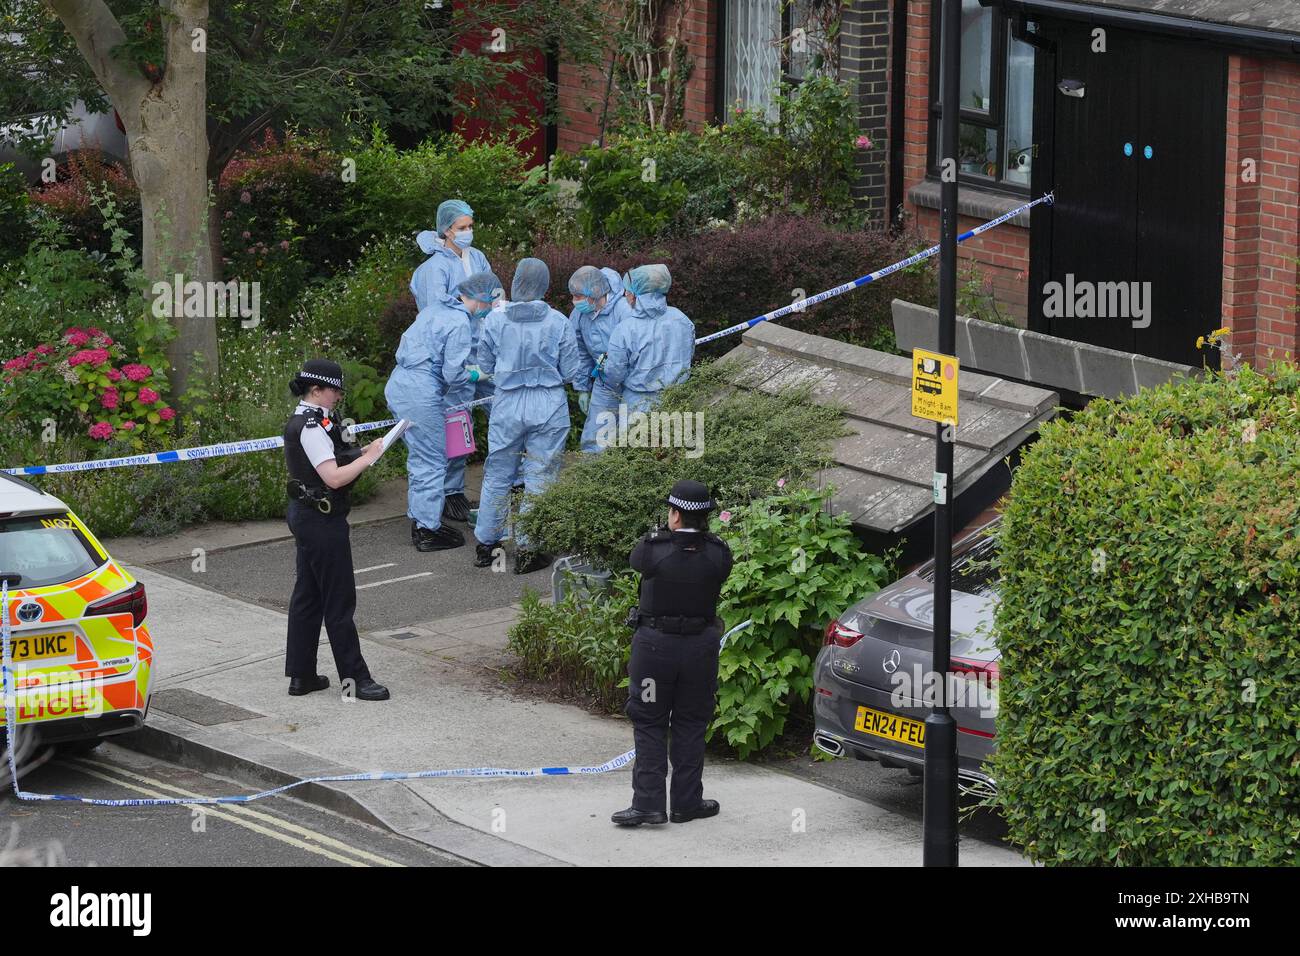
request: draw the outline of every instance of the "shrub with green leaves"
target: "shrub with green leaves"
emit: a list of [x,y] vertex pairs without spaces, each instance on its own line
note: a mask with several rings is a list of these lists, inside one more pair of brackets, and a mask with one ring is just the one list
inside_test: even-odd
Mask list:
[[540,495],[529,497],[530,510],[520,515],[519,526],[543,550],[559,554],[583,554],[601,566],[613,570],[624,569],[636,541],[657,521],[666,520],[664,498],[675,480],[687,478],[706,483],[723,507],[736,507],[767,492],[781,477],[798,482],[810,477],[829,460],[831,441],[844,433],[841,411],[812,403],[806,389],[793,388],[778,394],[732,389],[730,383],[744,379],[743,366],[713,363],[692,368],[691,380],[664,390],[658,412],[683,415],[681,422],[703,420],[698,445],[670,447],[613,446],[596,455],[584,455],[568,463],[555,483]]
[[1300,539],[1300,369],[1279,365],[1264,374],[1250,370],[1163,386],[1123,401],[1095,401],[1070,421],[1049,422],[1016,471],[999,538],[1000,605],[995,621],[1002,656],[998,748],[992,765],[1010,837],[1036,859],[1064,863],[1186,866],[1295,865],[1300,838]]
[[356,180],[347,193],[347,211],[360,239],[402,235],[415,251],[414,238],[418,231],[435,228],[436,209],[443,200],[457,198],[466,201],[475,211],[475,246],[490,255],[497,250],[517,251],[533,243],[535,230],[534,202],[543,191],[539,176],[529,176],[524,156],[510,139],[469,142],[458,134],[447,135],[406,150],[399,150],[376,128],[369,143],[359,144],[349,157],[356,160]]
[[852,603],[890,581],[895,557],[864,553],[846,515],[831,515],[825,505],[824,491],[796,488],[781,480],[778,492],[712,518],[711,528],[731,546],[735,565],[722,590],[719,613],[728,629],[750,619],[754,623],[731,637],[720,654],[718,710],[708,736],[721,733],[742,759],[765,748],[783,732],[791,706],[807,704],[813,681],[813,664],[826,624]]
[[622,710],[631,633],[623,624],[631,607],[637,603],[639,586],[636,574],[615,575],[608,591],[589,593],[578,589],[570,590],[559,604],[543,604],[537,592],[527,588],[522,598],[519,618],[509,631],[507,648],[519,659],[514,671],[526,680],[554,680],[561,695],[581,698],[607,712]]

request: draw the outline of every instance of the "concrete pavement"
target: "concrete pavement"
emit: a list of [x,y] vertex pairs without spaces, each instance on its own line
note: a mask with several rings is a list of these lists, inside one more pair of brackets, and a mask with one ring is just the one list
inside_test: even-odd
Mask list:
[[[218,772],[237,770],[273,783],[319,774],[367,770],[415,770],[481,766],[513,768],[599,764],[631,748],[631,728],[624,719],[590,715],[579,708],[513,693],[501,679],[506,631],[516,612],[513,604],[362,635],[370,669],[394,691],[389,703],[344,702],[337,688],[300,698],[287,697],[282,658],[286,623],[284,615],[146,568],[132,568],[148,589],[152,629],[158,652],[154,703],[146,732],[127,744],[165,757],[197,760]],[[720,800],[724,811],[716,819],[628,831],[610,825],[608,815],[630,803],[630,773],[534,779],[465,779],[314,785],[295,791],[300,797],[376,822],[469,861],[490,864],[781,865],[916,865],[921,859],[920,827],[912,819],[789,775],[733,761],[709,761],[705,794]],[[962,858],[967,865],[1019,865],[1023,858],[1010,848],[963,841]],[[321,672],[334,675],[327,646],[321,648]]]

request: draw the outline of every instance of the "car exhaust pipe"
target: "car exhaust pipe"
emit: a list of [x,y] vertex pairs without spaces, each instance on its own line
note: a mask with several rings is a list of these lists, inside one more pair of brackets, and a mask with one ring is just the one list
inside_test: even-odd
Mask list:
[[831,755],[836,757],[843,756],[845,749],[842,742],[836,738],[823,732],[819,731],[814,734],[814,743],[818,748]]

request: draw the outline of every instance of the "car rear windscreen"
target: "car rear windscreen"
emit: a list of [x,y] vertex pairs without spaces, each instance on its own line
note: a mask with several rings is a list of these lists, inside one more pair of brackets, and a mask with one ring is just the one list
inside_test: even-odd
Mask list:
[[64,583],[89,573],[103,563],[96,550],[66,515],[44,515],[0,520],[0,575],[8,576],[10,589],[25,589]]
[[[990,536],[985,536],[953,558],[951,587],[955,591],[976,595],[983,595],[996,590],[997,578],[991,564],[996,552],[996,539]],[[933,582],[933,568],[921,575],[927,580]]]

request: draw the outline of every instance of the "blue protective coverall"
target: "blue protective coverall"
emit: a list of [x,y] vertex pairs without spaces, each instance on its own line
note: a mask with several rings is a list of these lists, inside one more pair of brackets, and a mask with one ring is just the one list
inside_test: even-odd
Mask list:
[[464,310],[435,305],[421,310],[412,324],[403,334],[396,356],[397,362],[385,388],[386,401],[394,416],[411,420],[412,424],[403,437],[408,447],[408,514],[419,526],[432,530],[440,529],[444,502],[444,479],[447,466],[445,410],[449,395],[462,390],[470,382],[466,365],[470,359],[472,347],[469,322]]
[[[480,340],[478,358],[484,373],[493,375],[497,391],[487,437],[489,448],[484,468],[480,507],[474,532],[479,544],[494,545],[501,539],[508,512],[510,488],[522,477],[526,494],[540,494],[554,479],[559,470],[570,423],[565,384],[578,382],[583,372],[573,325],[565,317],[542,301],[515,302],[488,314]],[[517,548],[527,549],[527,540],[516,534]]]
[[619,323],[610,335],[608,355],[600,376],[607,387],[620,390],[630,413],[650,410],[662,389],[687,377],[694,350],[695,329],[693,323],[680,310],[667,305],[663,294],[646,292],[638,296],[630,316]]
[[590,390],[591,396],[581,440],[581,450],[585,453],[595,453],[603,450],[596,440],[600,412],[611,412],[616,416],[620,399],[618,390],[610,387],[600,376],[592,378],[592,372],[605,356],[613,330],[633,313],[624,296],[621,278],[615,270],[606,267],[600,270],[610,284],[611,291],[604,307],[598,312],[584,315],[575,307],[569,318],[575,323],[579,356],[583,366],[583,378],[574,387],[579,391]]

